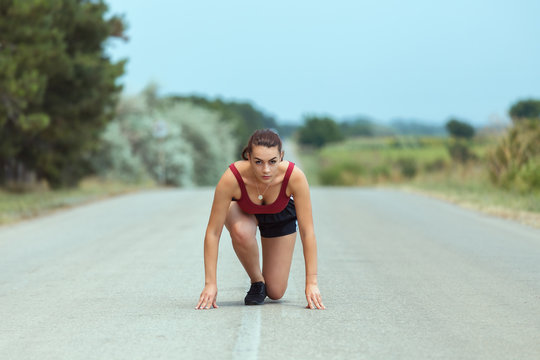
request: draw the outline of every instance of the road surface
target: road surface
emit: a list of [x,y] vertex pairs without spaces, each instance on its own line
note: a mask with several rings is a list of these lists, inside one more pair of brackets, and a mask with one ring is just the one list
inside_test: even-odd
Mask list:
[[213,189],[159,190],[123,196],[0,228],[0,359],[389,359],[540,359],[540,230],[470,211],[434,199],[393,190],[373,189],[312,188],[314,217],[319,246],[319,283],[327,311],[304,310],[304,273],[301,242],[297,240],[288,289],[282,301],[268,301],[262,306],[245,307],[242,301],[250,283],[234,253],[226,230],[222,236],[218,269],[218,310],[199,311],[193,310],[204,284],[202,245]]

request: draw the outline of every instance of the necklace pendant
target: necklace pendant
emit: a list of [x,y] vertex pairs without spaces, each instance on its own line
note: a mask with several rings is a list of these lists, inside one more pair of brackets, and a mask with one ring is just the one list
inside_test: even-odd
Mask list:
[[260,195],[259,193],[258,198],[259,200],[263,200],[263,195]]

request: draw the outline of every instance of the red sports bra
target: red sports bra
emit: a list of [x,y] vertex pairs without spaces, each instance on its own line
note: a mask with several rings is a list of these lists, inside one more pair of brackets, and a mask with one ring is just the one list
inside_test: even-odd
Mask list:
[[237,203],[243,211],[249,214],[274,214],[283,211],[287,205],[290,199],[286,194],[286,189],[295,164],[289,161],[289,165],[286,171],[281,187],[280,192],[276,200],[272,204],[266,205],[259,205],[252,202],[249,197],[243,179],[233,162],[229,167],[235,176],[239,184],[241,191],[241,198],[237,199]]

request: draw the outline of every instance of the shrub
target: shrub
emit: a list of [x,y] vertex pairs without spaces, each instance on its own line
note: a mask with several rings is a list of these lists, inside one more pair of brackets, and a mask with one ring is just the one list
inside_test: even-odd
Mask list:
[[488,168],[491,181],[497,185],[508,189],[513,188],[522,191],[539,190],[540,164],[540,124],[536,121],[524,121],[522,120],[514,125],[494,150],[488,156]]
[[182,137],[187,143],[191,144],[192,149],[193,169],[193,180],[196,185],[215,185],[219,180],[224,171],[227,167],[235,158],[236,147],[237,149],[235,138],[232,133],[232,125],[220,120],[217,114],[206,109],[187,103],[176,104],[163,115],[168,117],[179,123],[182,129]]
[[319,175],[319,180],[322,185],[338,185],[345,186],[358,185],[360,178],[365,172],[364,168],[358,164],[348,161],[344,161],[346,162],[335,163],[327,167],[320,170]]
[[445,160],[441,158],[437,158],[437,159],[431,161],[424,164],[424,170],[427,172],[436,172],[441,171],[446,168],[447,165]]
[[516,174],[515,186],[518,191],[525,192],[532,190],[540,190],[540,156],[536,156],[536,157],[527,162]]
[[447,146],[450,155],[453,160],[460,163],[465,163],[476,158],[476,156],[471,152],[469,144],[465,140],[459,139],[450,139],[450,140]]
[[380,180],[386,180],[390,178],[391,174],[391,170],[389,165],[387,164],[380,164],[371,169],[371,175],[374,181],[377,182]]
[[153,94],[144,95],[122,100],[119,106],[118,114],[114,121],[110,123],[102,137],[102,147],[93,157],[93,164],[97,172],[102,175],[122,179],[129,179],[135,181],[148,176],[161,183],[174,186],[211,185],[216,183],[228,164],[233,161],[236,142],[229,125],[224,121],[220,121],[218,115],[211,111],[188,103],[170,103],[159,107],[150,104],[155,101]]
[[411,158],[400,158],[396,163],[400,171],[401,175],[408,179],[410,179],[417,175],[418,168],[416,160],[417,159]]
[[126,182],[139,182],[148,176],[145,167],[140,158],[133,156],[131,152],[131,148],[128,139],[122,133],[119,122],[113,122],[108,125],[105,131],[102,135],[102,139],[100,152],[100,156],[96,156],[92,158],[93,166],[97,171],[98,175],[105,178],[110,178],[119,179]]

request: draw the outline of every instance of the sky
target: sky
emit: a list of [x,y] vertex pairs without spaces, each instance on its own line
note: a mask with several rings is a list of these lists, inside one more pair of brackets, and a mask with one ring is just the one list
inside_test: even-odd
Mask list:
[[120,80],[127,96],[138,93],[151,82],[159,84],[159,94],[200,95],[210,98],[249,102],[281,123],[300,123],[305,115],[329,115],[338,120],[360,116],[383,122],[399,119],[412,119],[430,124],[443,124],[452,116],[476,125],[506,120],[509,107],[520,99],[540,98],[540,0],[411,0],[407,1],[389,0],[370,1],[362,0],[290,0],[286,1],[222,0],[105,0],[112,14],[123,15],[128,25],[126,42],[115,40],[108,43],[107,52],[113,60],[128,58],[126,73]]

